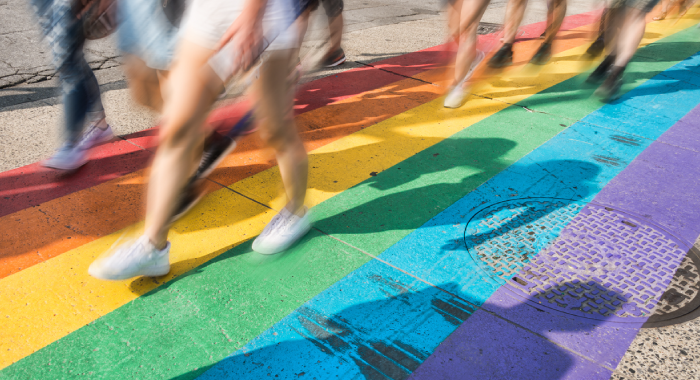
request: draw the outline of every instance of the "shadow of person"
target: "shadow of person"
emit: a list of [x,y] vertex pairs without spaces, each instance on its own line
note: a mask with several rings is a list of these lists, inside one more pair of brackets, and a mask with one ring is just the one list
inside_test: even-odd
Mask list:
[[[600,171],[598,166],[589,162],[577,160],[550,160],[524,165],[515,164],[499,175],[502,179],[497,182],[485,182],[490,178],[502,171],[509,165],[500,158],[516,144],[506,139],[455,139],[455,141],[447,141],[439,147],[441,152],[448,152],[452,149],[475,149],[479,151],[479,162],[464,160],[464,167],[441,167],[439,163],[408,161],[400,164],[406,171],[397,170],[390,175],[373,177],[362,185],[377,193],[372,200],[349,208],[346,202],[332,214],[318,220],[316,227],[333,236],[342,235],[414,230],[483,184],[486,189],[480,192],[480,197],[465,203],[463,214],[468,215],[475,210],[474,220],[477,224],[485,215],[478,214],[483,206],[515,199],[528,198],[556,198],[536,210],[524,209],[514,215],[498,228],[468,238],[479,240],[491,234],[501,235],[531,223],[572,203],[588,197],[597,186],[596,179]],[[447,242],[444,248],[450,250],[466,248],[460,239]],[[453,218],[432,219],[433,224],[453,224],[465,221]]]
[[[317,378],[393,379],[497,379],[512,378],[535,379],[566,379],[571,373],[595,375],[607,371],[581,358],[572,350],[544,337],[544,333],[555,330],[570,335],[585,334],[596,328],[597,320],[574,323],[558,323],[555,317],[540,318],[526,329],[509,321],[512,315],[543,315],[540,311],[522,301],[487,312],[437,288],[453,288],[455,284],[446,283],[433,287],[420,283],[403,283],[384,274],[363,273],[368,295],[362,299],[373,299],[364,302],[349,293],[340,299],[333,298],[312,300],[251,341],[245,346],[212,366],[180,375],[173,379],[193,378],[203,373],[202,379],[226,378],[245,379],[275,378],[280,379]],[[534,300],[562,297],[551,290],[532,296]],[[563,283],[558,287],[571,287],[574,294],[580,286],[572,283]],[[331,294],[339,293],[338,289],[330,289]],[[382,293],[383,297],[371,297]]]
[[[421,366],[412,374],[411,379],[538,379],[547,380],[580,379],[608,379],[612,372],[603,366],[614,360],[611,354],[605,347],[609,344],[621,346],[620,342],[615,342],[617,327],[610,327],[608,320],[622,309],[623,304],[606,303],[604,307],[596,303],[596,297],[590,297],[590,290],[594,289],[614,299],[618,295],[597,282],[566,281],[558,284],[543,292],[535,292],[522,298],[504,287],[496,291],[482,307],[443,342]],[[577,317],[566,313],[578,313],[582,309],[590,309],[589,305],[597,305],[595,310],[602,309],[602,314],[596,311],[589,314],[590,318]],[[562,310],[555,312],[549,308]]]
[[492,176],[506,168],[510,163],[502,157],[517,145],[514,141],[501,138],[457,138],[453,137],[427,149],[427,152],[413,156],[396,165],[394,170],[387,170],[378,175],[371,177],[359,185],[365,189],[361,197],[350,200],[352,202],[335,202],[339,206],[328,205],[315,224],[318,228],[329,234],[352,234],[373,233],[394,230],[411,230],[418,227],[465,195]]

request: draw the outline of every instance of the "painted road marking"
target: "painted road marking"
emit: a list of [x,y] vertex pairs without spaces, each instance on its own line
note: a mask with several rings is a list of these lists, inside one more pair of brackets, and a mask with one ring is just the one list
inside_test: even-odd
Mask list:
[[[56,342],[56,344],[51,347],[47,347],[47,349],[41,351],[41,352],[31,356],[25,360],[22,361],[22,366],[14,366],[11,368],[16,368],[17,371],[22,369],[18,367],[22,367],[26,370],[33,368],[42,368],[42,366],[31,366],[30,363],[46,363],[43,361],[49,357],[43,355],[54,355],[50,352],[54,352],[60,356],[64,356],[68,355],[71,351],[70,347],[74,344],[78,344],[78,342],[83,341],[92,341],[89,339],[81,339],[81,334],[71,334],[67,339]],[[198,276],[189,276],[179,281],[169,284],[167,291],[155,292],[150,294],[143,300],[137,303],[144,313],[148,310],[153,310],[152,308],[150,309],[143,304],[145,303],[156,302],[155,300],[161,297],[166,297],[168,296],[167,292],[174,290],[181,285],[184,285],[185,283],[189,283],[189,281],[202,280],[202,284],[212,284],[211,278],[205,279],[203,273]],[[114,326],[113,322],[124,323],[127,321],[121,318],[125,317],[123,316],[132,315],[133,317],[134,313],[129,313],[135,311],[132,309],[134,304],[129,304],[124,307],[124,309],[120,309],[120,312],[116,313],[112,313],[99,320],[99,321],[80,331],[86,331],[88,334],[90,328],[96,328],[102,331],[107,331],[109,325]],[[245,259],[250,259],[250,255],[240,255],[240,253],[246,252],[247,245],[244,247],[239,247],[228,253],[226,256],[233,255],[237,255],[236,258],[241,257],[240,260]],[[89,363],[86,363],[88,367],[82,366],[80,368],[74,367],[80,364],[74,361],[72,364],[76,371],[81,371],[90,369]],[[208,308],[205,314],[210,314],[208,313],[214,314],[223,312],[223,310],[216,310],[218,306],[213,308],[215,309]],[[232,274],[228,271],[227,267],[226,270],[221,270],[219,277],[224,276],[229,276]],[[255,316],[259,316],[260,310],[257,309],[257,306],[263,306],[265,305],[240,305],[244,307],[252,307],[259,312]],[[312,244],[316,240],[321,241],[319,242],[327,241],[327,239],[314,239],[310,238],[305,240],[310,242],[306,244]],[[149,351],[153,351],[155,353],[159,352],[157,347],[155,347],[151,344],[148,344]],[[196,303],[202,312],[203,312],[201,308],[205,306],[202,299]],[[232,330],[227,329],[226,332],[227,335],[231,336],[235,333],[241,334],[239,331],[232,332]],[[130,336],[130,342],[133,341],[135,345],[139,338],[139,337]],[[535,117],[550,118],[550,116],[538,114],[531,114]],[[513,107],[513,109],[526,114],[530,114],[517,107]],[[218,260],[211,265],[213,266],[214,264],[219,265],[223,265],[225,262]],[[203,333],[199,330],[197,336],[201,337],[198,341],[201,341],[201,338],[204,337]],[[163,336],[170,336],[167,331],[162,331],[157,334],[166,334]],[[271,296],[273,294],[279,294],[279,290],[270,289],[275,293],[271,292]],[[157,358],[155,356],[151,357],[149,355],[150,361],[154,362],[153,360],[157,361]],[[258,325],[253,327],[252,329],[262,328],[266,327]],[[463,186],[465,192],[469,191],[469,186]],[[213,357],[208,360],[204,360],[204,362],[212,363]],[[220,333],[220,330],[214,330],[217,337]],[[479,131],[477,128],[474,133],[483,133],[483,130]],[[380,173],[381,176],[387,175],[388,171],[384,173]],[[240,288],[241,285],[235,282],[236,284],[236,288]],[[258,284],[257,282],[249,285],[253,287]],[[249,332],[251,329],[250,325],[245,330]],[[227,265],[234,261],[232,260],[227,260]],[[193,337],[189,335],[183,338],[189,339]],[[198,298],[200,297],[209,298],[204,295],[199,296],[195,296]],[[183,368],[188,364],[192,362],[183,363]],[[200,290],[202,285],[198,286],[194,286],[195,289],[200,288]],[[171,318],[165,318],[162,320],[174,320]],[[535,146],[540,144],[536,141],[530,143],[536,143]],[[433,152],[426,152],[426,154],[430,154],[431,157]],[[163,313],[168,313],[170,310],[164,310]],[[217,324],[219,323],[220,317],[217,317]],[[232,323],[234,322],[228,321],[224,321],[224,323]],[[105,352],[104,355],[111,356],[109,353]],[[226,309],[226,312],[231,313],[230,309]],[[222,316],[225,320],[225,314],[221,314],[221,318]],[[320,206],[321,210],[326,204]],[[104,321],[108,324],[101,325]],[[357,187],[353,189],[359,189],[359,191],[363,191]],[[202,269],[204,270],[210,267],[208,266]],[[137,359],[141,359],[133,357],[133,358],[129,360]],[[215,326],[209,326],[208,328],[217,327]],[[143,344],[144,346],[148,343],[144,342]],[[29,367],[24,367],[25,363]],[[209,345],[210,350],[213,346]],[[183,288],[181,289],[184,291],[187,289]],[[279,310],[277,307],[273,310]],[[164,369],[159,367],[161,371]],[[421,225],[419,224],[413,228]],[[404,231],[400,233],[405,234]],[[124,330],[121,332],[126,333]],[[512,134],[512,128],[510,132]],[[496,169],[501,171],[502,169]],[[297,249],[296,252],[300,252]],[[115,320],[114,318],[120,318]],[[221,348],[225,348],[222,345]],[[375,179],[380,176],[378,175]],[[556,133],[555,131],[551,133]],[[463,158],[462,156],[458,158]],[[494,170],[493,168],[489,170]],[[192,284],[190,282],[190,287]],[[65,347],[63,349],[60,347]],[[508,163],[506,160],[506,164]],[[247,267],[250,268],[250,266]],[[216,281],[213,282],[216,283]],[[58,370],[58,368],[55,369]],[[483,123],[486,124],[488,123]],[[243,265],[238,265],[241,266]],[[286,288],[285,291],[286,293]],[[286,309],[286,304],[285,307]],[[254,309],[249,309],[252,310]],[[187,321],[182,321],[185,322]],[[149,338],[151,337],[146,337]]]
[[[454,329],[445,324],[426,331],[419,322],[437,312],[429,307],[432,301],[410,301],[427,285],[396,271],[383,277],[380,285],[388,283],[402,289],[405,293],[377,297],[368,282],[385,265],[372,261],[319,295],[296,312],[212,368],[203,378],[233,377],[254,379],[271,373],[283,378],[293,378],[302,372],[312,377],[353,376],[369,373],[366,365],[390,378],[398,378],[411,368],[400,365],[401,361],[389,354],[401,348],[395,342],[420,341],[420,346],[408,346],[422,353],[433,351]],[[572,197],[589,200],[622,171],[623,166],[602,166],[593,157],[597,154],[613,155],[628,163],[649,145],[652,139],[646,139],[638,145],[621,144],[610,137],[639,131],[635,128],[621,129],[617,126],[607,125],[608,129],[580,122],[561,133],[477,189],[379,256],[383,261],[425,280],[458,297],[457,301],[470,306],[479,306],[499,289],[500,284],[484,274],[465,252],[462,245],[444,247],[444,243],[460,239],[467,224],[464,217],[484,203],[493,203],[516,191],[521,198],[537,196]],[[592,119],[637,102],[643,102],[659,110],[659,123],[645,132],[654,139],[674,124],[676,115],[687,112],[700,102],[700,87],[661,79],[657,76],[626,95],[620,104],[608,105],[588,116]],[[566,358],[547,370],[557,370],[563,363],[580,378],[607,378],[619,359],[618,352],[602,351],[597,357],[584,350],[580,355],[557,354]],[[584,331],[597,338],[606,336],[606,342],[619,341],[614,347],[623,347],[622,354],[636,334],[636,329],[629,329],[617,334],[619,326],[613,328],[596,326]],[[485,372],[494,366],[493,362],[475,369],[462,360],[459,365],[462,369],[450,368],[457,377],[486,378],[508,378],[509,373],[499,372],[495,375]],[[525,378],[542,378],[547,366],[536,361],[519,363],[508,361],[508,366],[515,365]],[[519,332],[496,318],[484,315],[473,322],[490,321],[476,330],[489,332],[506,331],[517,336]],[[365,305],[389,303],[392,298],[410,306],[400,312],[390,308],[366,311]],[[525,336],[522,345],[526,349],[541,349],[536,356],[545,357],[542,353],[557,346],[547,341],[532,344],[532,339]],[[445,358],[435,358],[422,373],[424,377],[431,378],[445,366]],[[352,321],[345,325],[304,323],[307,310],[312,310],[320,321]],[[667,97],[650,95],[650,88],[677,93],[682,102],[678,103],[675,95]],[[392,321],[397,319],[405,323],[401,328],[374,321]],[[369,350],[369,354],[362,355],[362,348],[375,347],[382,344],[389,348]],[[572,142],[571,134],[590,143],[585,145]],[[331,344],[336,339],[347,340],[347,346]],[[305,359],[296,361],[277,359],[283,357],[301,357]],[[357,338],[353,328],[360,330],[366,339]],[[465,325],[470,324],[469,334],[475,334],[471,318]],[[562,341],[554,341],[565,347],[574,338]],[[467,135],[475,129],[470,128],[454,136]],[[322,346],[312,348],[312,341],[321,342]],[[503,360],[501,355],[494,357],[495,362]],[[358,323],[363,317],[372,322]],[[699,60],[700,56],[695,56],[687,61]],[[573,346],[571,350],[582,351],[580,347]],[[324,231],[324,225],[319,222],[318,227]],[[562,219],[561,229],[568,222]],[[530,324],[539,321],[533,316]]]
[[[3,341],[12,346],[12,350],[2,358],[4,366],[60,338],[91,321],[136,298],[140,295],[214,257],[235,245],[259,233],[263,225],[272,216],[227,193],[216,192],[202,206],[216,208],[218,216],[206,215],[215,220],[214,226],[204,218],[186,218],[175,226],[172,236],[174,261],[183,262],[166,277],[155,282],[143,281],[134,289],[121,283],[103,283],[90,278],[86,273],[86,268],[96,255],[102,252],[114,242],[119,232],[92,242],[0,280],[4,298],[11,301],[0,304],[0,311],[16,322],[12,330],[6,331]],[[322,191],[310,190],[308,199],[311,204],[320,202],[367,178],[376,167],[378,161],[368,161],[377,154],[383,155],[379,169],[390,166],[432,145],[507,106],[502,102],[477,98],[458,110],[448,113],[435,101],[374,125],[348,137],[337,146],[327,145],[313,152],[310,160],[320,173],[338,173],[338,165],[345,174],[337,188]],[[243,187],[238,183],[233,186],[244,194],[249,191],[256,198],[264,194],[277,196],[268,189],[275,188],[277,179],[271,169],[248,178],[246,184],[254,187]],[[348,154],[354,159],[358,153],[365,161],[347,170]],[[540,75],[544,76],[562,69],[560,63],[546,67]],[[327,153],[332,159],[316,163],[315,155]],[[424,110],[437,110],[438,115],[426,118]],[[310,185],[315,186],[314,181],[319,178],[312,169]],[[233,220],[229,212],[232,208],[241,211]],[[37,331],[40,325],[43,333],[27,336],[27,332]],[[137,177],[127,179],[137,183],[142,180]],[[391,154],[385,149],[400,149]],[[580,65],[572,63],[573,68],[579,69]],[[319,181],[321,187],[327,182]]]
[[[136,173],[43,203],[40,207],[27,209],[0,218],[3,252],[0,262],[0,278],[24,269],[138,222],[142,216],[143,186],[133,186],[134,176],[143,176],[145,171]],[[371,79],[372,83],[381,84],[397,76],[383,71],[388,70],[404,75],[416,75],[436,66],[435,62],[444,60],[441,46],[381,61],[375,65],[382,69],[355,70],[340,75],[342,92],[334,88],[337,84],[330,79],[310,82],[306,96],[301,96],[297,101],[307,112],[300,114],[296,120],[308,150],[312,150],[378,122],[439,97],[441,92],[440,88],[408,79],[397,81],[386,87],[370,90],[355,96],[347,96],[367,87],[365,82]],[[209,178],[220,184],[228,185],[274,166],[274,160],[256,137],[241,140],[235,153],[229,156]],[[112,176],[111,167],[106,167],[106,172],[89,173],[70,182],[68,187],[40,193],[42,197],[52,197],[95,182],[91,175]],[[236,119],[248,107],[246,103],[214,111],[211,120]],[[150,149],[155,146],[155,130],[147,130],[128,137],[129,142]],[[587,33],[591,26],[585,26],[574,31],[580,35],[569,40],[564,32],[565,43],[554,45],[555,54],[572,44],[580,44],[584,42],[581,32]],[[516,53],[531,55],[538,47],[536,41],[516,44]],[[421,80],[438,83],[443,79],[442,69],[437,69],[420,75]],[[6,181],[13,186],[22,186],[22,176],[15,173],[33,169],[24,167],[1,175],[18,178]],[[30,197],[19,202],[15,197],[9,197],[13,207],[22,207],[36,203],[37,198]],[[589,15],[575,15],[574,24],[590,19]],[[28,240],[23,237],[30,233],[42,238]],[[105,148],[110,155],[119,149],[115,147],[109,146]],[[496,35],[482,36],[485,40],[496,39]],[[333,99],[334,104],[318,109]],[[537,29],[537,25],[529,25],[526,30]],[[215,184],[209,184],[212,190],[219,189]],[[133,159],[143,158],[140,152]],[[315,92],[320,95],[318,99],[312,97]],[[132,182],[125,186],[124,179]],[[113,213],[104,213],[105,208]]]

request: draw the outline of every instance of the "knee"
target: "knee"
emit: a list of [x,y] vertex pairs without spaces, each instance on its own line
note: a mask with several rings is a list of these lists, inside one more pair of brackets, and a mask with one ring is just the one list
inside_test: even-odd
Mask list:
[[176,119],[164,120],[159,131],[159,148],[173,149],[180,148],[187,149],[196,146],[199,140],[204,138],[201,130],[194,125],[196,124],[188,120],[184,121]]
[[275,128],[265,127],[261,128],[260,136],[266,145],[274,149],[278,153],[293,153],[293,154],[305,157],[306,153],[303,143],[296,130],[293,122],[290,121],[283,124],[286,124]]

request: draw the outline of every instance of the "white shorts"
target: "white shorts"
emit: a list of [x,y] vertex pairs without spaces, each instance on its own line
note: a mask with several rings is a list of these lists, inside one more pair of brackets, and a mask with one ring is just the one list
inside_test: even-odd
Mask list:
[[[238,16],[242,10],[245,0],[190,0],[183,24],[184,37],[201,46],[210,49],[215,49],[224,33]],[[290,27],[296,18],[296,10],[291,0],[268,0],[267,8],[263,17],[263,35],[268,40],[275,38],[266,50],[281,50],[295,48],[298,44],[298,37],[296,32]]]

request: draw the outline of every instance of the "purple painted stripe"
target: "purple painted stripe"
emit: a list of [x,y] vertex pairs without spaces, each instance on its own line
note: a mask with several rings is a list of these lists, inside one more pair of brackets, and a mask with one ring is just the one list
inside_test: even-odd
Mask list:
[[[587,320],[533,306],[531,302],[520,297],[507,285],[498,289],[478,311],[455,331],[414,374],[411,378],[530,378],[527,374],[559,379],[608,377],[610,372],[600,373],[595,363],[611,370],[616,367],[639,330],[639,324],[618,323],[622,319]],[[682,240],[693,242],[700,233],[700,162],[700,140],[697,136],[700,130],[699,105],[663,134],[596,195],[594,202],[634,213],[672,233]],[[569,224],[585,223],[590,214],[582,212]],[[680,258],[675,252],[669,260],[678,263]]]

